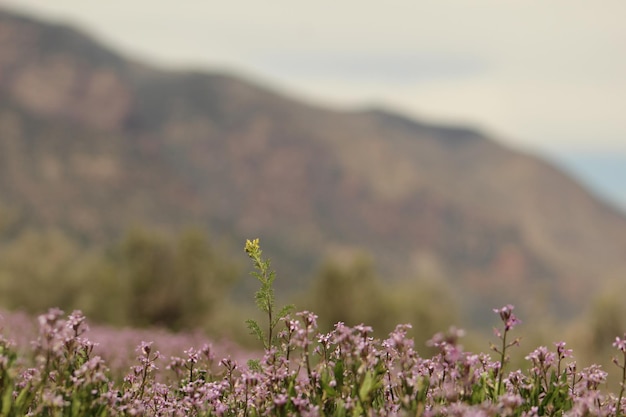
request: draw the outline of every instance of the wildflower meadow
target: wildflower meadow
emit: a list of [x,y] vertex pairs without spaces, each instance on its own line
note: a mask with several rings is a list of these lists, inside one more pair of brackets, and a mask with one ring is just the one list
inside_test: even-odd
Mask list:
[[[245,249],[254,266],[254,275],[261,285],[254,300],[267,319],[247,322],[252,335],[259,339],[259,351],[245,351],[226,342],[216,344],[204,339],[202,335],[177,334],[160,331],[117,330],[96,326],[90,330],[83,313],[75,311],[67,316],[56,308],[38,317],[36,326],[25,316],[13,313],[3,314],[0,342],[0,416],[375,416],[624,416],[626,412],[626,334],[615,336],[613,368],[604,370],[598,365],[578,367],[572,351],[561,340],[551,346],[540,346],[528,353],[521,353],[515,329],[520,322],[510,304],[494,310],[494,335],[488,353],[466,352],[461,343],[465,331],[455,328],[434,335],[428,343],[437,354],[424,358],[408,334],[411,324],[400,324],[384,339],[374,338],[372,328],[364,324],[351,327],[338,322],[330,332],[318,331],[316,314],[308,311],[296,312],[292,306],[277,308],[273,291],[274,274],[267,259],[263,259],[258,240],[247,241]],[[621,383],[614,392],[607,389],[606,382],[609,371],[618,373]],[[524,355],[526,366],[522,369],[512,369],[510,355]]]

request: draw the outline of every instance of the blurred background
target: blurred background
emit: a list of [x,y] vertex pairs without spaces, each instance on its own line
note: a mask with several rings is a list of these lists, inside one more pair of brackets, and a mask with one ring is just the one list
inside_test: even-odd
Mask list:
[[212,334],[245,341],[243,318],[250,314],[254,283],[243,249],[244,239],[257,237],[278,273],[279,300],[316,311],[325,330],[338,321],[371,324],[382,336],[400,322],[412,322],[418,345],[452,323],[481,332],[495,324],[492,309],[512,302],[520,312],[528,348],[562,338],[570,340],[589,358],[598,357],[626,327],[626,185],[626,72],[624,2],[521,1],[335,2],[148,1],[0,0],[0,306],[37,313],[51,306],[82,309],[93,320],[119,325],[164,326],[177,330],[200,327]]

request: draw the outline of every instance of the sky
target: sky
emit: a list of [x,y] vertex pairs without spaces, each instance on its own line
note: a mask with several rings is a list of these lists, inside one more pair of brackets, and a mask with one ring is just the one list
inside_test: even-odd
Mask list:
[[378,105],[427,121],[470,125],[520,149],[544,152],[605,152],[626,155],[626,1],[622,0],[508,0],[326,0],[306,1],[282,0],[246,1],[176,0],[0,0],[2,4],[54,21],[74,24],[122,53],[163,67],[232,71],[312,103],[339,108],[353,108]]

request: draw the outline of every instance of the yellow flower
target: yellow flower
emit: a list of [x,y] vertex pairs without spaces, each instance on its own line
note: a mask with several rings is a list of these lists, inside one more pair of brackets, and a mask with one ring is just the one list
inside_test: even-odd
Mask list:
[[259,239],[257,238],[252,240],[247,240],[245,246],[245,252],[250,254],[253,253],[257,252],[259,249]]

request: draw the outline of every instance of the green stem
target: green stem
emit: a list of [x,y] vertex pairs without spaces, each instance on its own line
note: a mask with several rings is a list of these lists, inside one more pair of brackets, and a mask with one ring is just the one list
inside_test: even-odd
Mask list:
[[498,372],[498,382],[496,392],[496,396],[499,396],[501,393],[501,389],[504,371],[504,365],[506,357],[505,355],[506,349],[506,342],[507,332],[505,328],[502,339],[501,357],[500,364],[500,366]]
[[269,326],[268,333],[268,338],[267,349],[271,348],[272,343],[273,329],[272,323],[273,317],[273,308],[272,304],[273,304],[269,294],[268,295],[267,303],[268,305],[268,313],[269,319],[268,328]]
[[616,417],[618,417],[622,416],[622,409],[621,404],[624,394],[626,387],[626,352],[624,352],[624,363],[622,367],[621,365],[622,371],[622,378],[620,394],[619,395],[616,406]]

